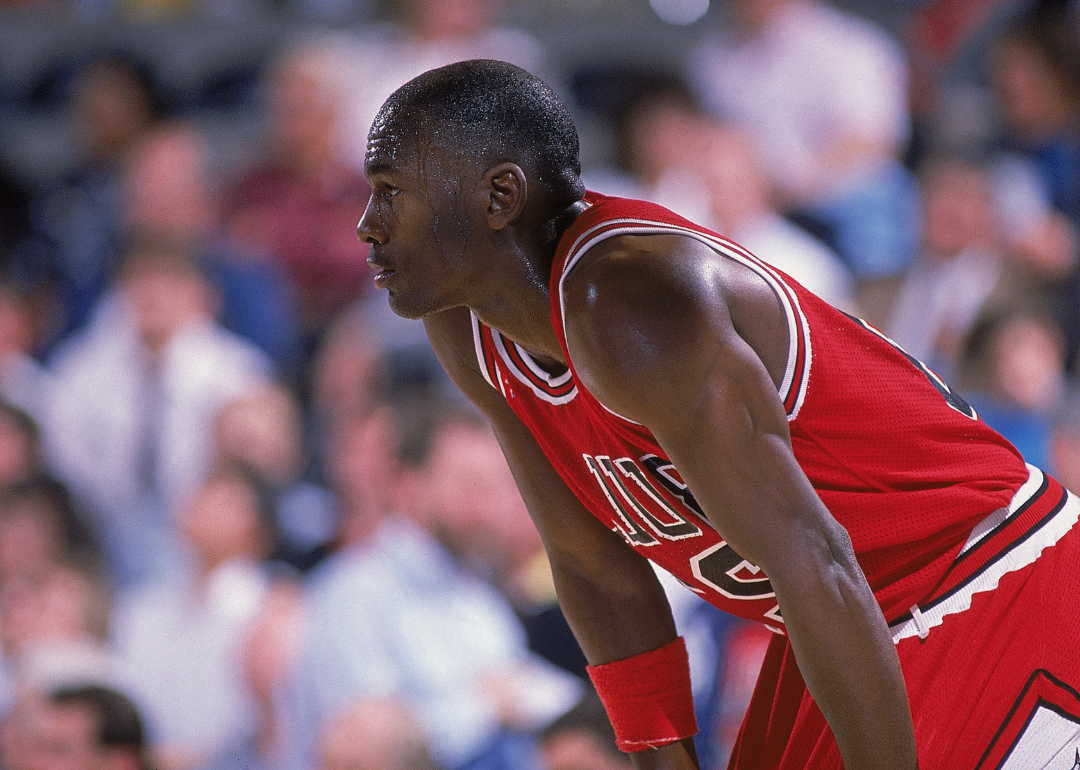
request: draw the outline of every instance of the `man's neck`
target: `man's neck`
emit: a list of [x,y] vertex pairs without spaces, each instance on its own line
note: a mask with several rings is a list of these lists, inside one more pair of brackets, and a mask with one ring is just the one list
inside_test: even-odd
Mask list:
[[551,219],[541,225],[541,238],[545,245],[556,246],[566,231],[586,209],[587,205],[584,200],[579,200],[564,209]]
[[[472,309],[484,324],[498,331],[527,350],[541,367],[551,373],[560,373],[566,370],[567,363],[552,322],[551,275],[559,242],[567,230],[586,209],[588,205],[582,200],[572,204],[538,227],[536,242],[519,247],[521,269],[513,279],[499,285],[489,301],[477,303]],[[505,290],[508,285],[514,288],[509,291]]]

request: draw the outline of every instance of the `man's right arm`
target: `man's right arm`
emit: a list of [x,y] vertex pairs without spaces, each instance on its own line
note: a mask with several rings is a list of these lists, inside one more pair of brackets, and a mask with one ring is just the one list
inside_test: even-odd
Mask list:
[[[629,658],[659,648],[677,637],[668,601],[649,563],[590,513],[558,475],[527,428],[513,412],[500,393],[483,378],[474,351],[469,310],[460,307],[425,319],[425,326],[436,353],[452,380],[490,420],[520,491],[544,543],[554,577],[560,605],[591,666]],[[688,770],[698,767],[690,738],[677,744],[630,754],[637,768],[644,770]]]

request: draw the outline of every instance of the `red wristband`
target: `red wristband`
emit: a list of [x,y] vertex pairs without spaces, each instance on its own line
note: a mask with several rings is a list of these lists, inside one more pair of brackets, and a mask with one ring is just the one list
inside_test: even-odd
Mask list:
[[695,735],[698,731],[694,711],[687,652],[683,639],[678,637],[660,648],[628,658],[588,668],[589,675],[605,707],[616,734],[618,747],[626,753],[667,745]]

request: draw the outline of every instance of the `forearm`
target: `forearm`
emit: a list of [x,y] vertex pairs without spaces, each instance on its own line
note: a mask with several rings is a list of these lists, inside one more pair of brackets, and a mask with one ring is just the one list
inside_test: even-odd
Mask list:
[[903,676],[887,624],[859,566],[846,531],[832,518],[796,464],[786,442],[774,435],[745,443],[738,457],[725,465],[731,471],[716,486],[697,481],[707,475],[690,454],[672,458],[677,464],[686,456],[684,476],[693,488],[703,490],[698,499],[717,522],[717,527],[736,551],[764,570],[772,585],[799,668],[808,689],[831,728],[848,770],[917,767],[911,716]]
[[[878,768],[916,768],[917,762],[911,717],[903,676],[888,627],[844,536],[830,550],[831,561],[797,569],[773,581],[791,645],[807,688],[831,727],[847,770],[870,770]],[[791,602],[784,599],[789,596],[798,597]]]
[[595,562],[599,569],[589,570],[589,563],[560,555],[549,547],[549,557],[561,608],[590,665],[597,665],[627,658],[655,649],[673,640],[677,634],[673,618],[665,595],[648,562],[625,547],[620,540],[613,552]]
[[[564,610],[591,662],[589,674],[607,710],[622,750],[628,752],[635,767],[659,770],[699,770],[692,737],[696,731],[689,667],[684,643],[678,639],[666,600],[649,565],[644,565],[647,571],[636,592],[626,593],[626,586],[635,582],[624,575],[617,590],[599,580],[590,586],[578,576],[563,580]],[[659,594],[651,601],[642,602],[654,585]]]

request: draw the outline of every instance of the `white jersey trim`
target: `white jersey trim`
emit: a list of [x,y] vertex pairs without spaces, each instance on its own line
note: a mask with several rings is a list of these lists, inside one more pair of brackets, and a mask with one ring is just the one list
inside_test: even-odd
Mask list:
[[[576,397],[578,391],[576,385],[563,395],[555,395],[538,386],[514,361],[507,348],[507,339],[496,330],[490,329],[495,351],[499,360],[516,379],[528,387],[538,398],[555,405],[567,404]],[[552,375],[539,366],[526,350],[511,341],[519,357],[535,378],[542,381],[554,391],[572,382],[572,374],[569,369],[564,374]],[[506,393],[501,384],[492,381],[485,359],[481,329],[481,322],[475,313],[471,311],[474,347],[478,363],[485,380],[505,397]]]
[[495,389],[502,392],[501,387],[492,381],[485,359],[483,348],[480,322],[478,316],[472,311],[470,311],[474,348],[480,370],[485,380]]
[[[995,589],[1004,575],[1032,564],[1045,549],[1054,545],[1075,526],[1080,518],[1080,499],[1067,491],[1067,500],[1060,510],[1035,530],[1022,542],[946,599],[924,610],[917,607],[912,608],[912,618],[890,627],[894,644],[913,636],[925,638],[931,629],[942,624],[946,616],[970,609],[973,594]],[[1015,511],[1025,504],[1042,485],[1043,472],[1028,464],[1030,478],[1018,491],[1007,511]],[[987,521],[994,520],[997,524],[977,525],[964,549],[968,549],[1006,518],[1001,509],[991,514]]]
[[977,524],[972,530],[967,540],[958,555],[962,555],[970,550],[1009,518],[1037,492],[1043,483],[1043,474],[1041,470],[1029,465],[1029,478],[1017,491],[1009,506],[998,509]]
[[[567,394],[560,396],[556,396],[539,387],[516,365],[507,349],[507,339],[501,334],[492,328],[492,337],[497,353],[504,364],[517,380],[528,387],[538,398],[555,405],[560,405],[571,402],[577,395],[577,389],[576,384]],[[534,360],[528,352],[512,341],[519,356],[533,375],[542,380],[553,389],[566,384],[571,380],[572,375],[569,369],[564,373],[557,376],[552,376],[541,368]]]
[[[782,401],[787,402],[794,383],[798,376],[799,387],[794,403],[788,414],[789,422],[796,418],[806,395],[812,357],[809,325],[794,293],[773,269],[751,254],[732,243],[686,227],[646,219],[620,218],[600,223],[582,233],[571,246],[559,281],[558,298],[564,333],[566,328],[564,282],[585,253],[597,244],[609,238],[625,234],[674,234],[692,237],[704,243],[720,253],[750,268],[767,282],[779,298],[785,312],[789,333],[788,358],[783,379],[778,391]],[[805,351],[800,368],[798,363],[800,348]],[[612,414],[622,416],[609,409]]]

